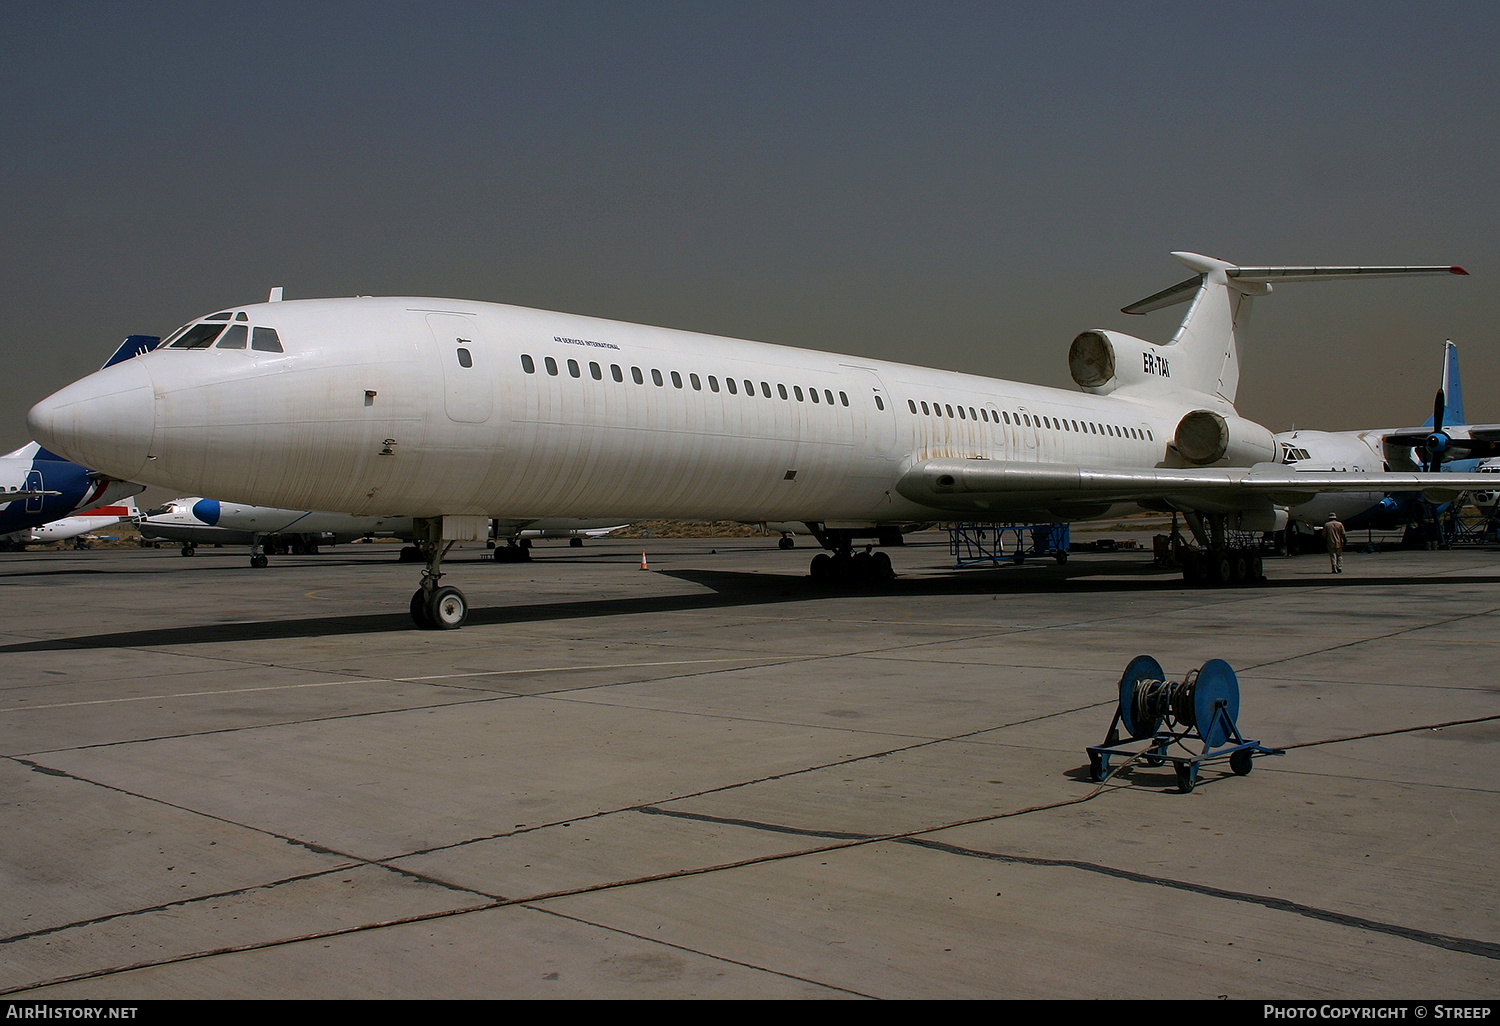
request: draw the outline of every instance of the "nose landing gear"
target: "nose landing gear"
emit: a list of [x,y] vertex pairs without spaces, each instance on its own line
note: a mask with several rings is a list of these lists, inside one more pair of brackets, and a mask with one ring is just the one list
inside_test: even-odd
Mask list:
[[454,542],[438,542],[418,541],[418,547],[427,557],[427,565],[424,569],[422,584],[413,595],[410,604],[410,613],[414,622],[423,629],[443,630],[456,629],[466,621],[468,608],[467,599],[457,587],[439,585],[442,559]]
[[421,518],[414,522],[414,546],[425,561],[421,585],[412,596],[409,609],[413,622],[419,627],[430,630],[451,630],[461,627],[467,619],[468,603],[466,596],[457,587],[440,585],[442,560],[457,540],[483,540],[487,526],[480,517],[455,517],[451,518]]

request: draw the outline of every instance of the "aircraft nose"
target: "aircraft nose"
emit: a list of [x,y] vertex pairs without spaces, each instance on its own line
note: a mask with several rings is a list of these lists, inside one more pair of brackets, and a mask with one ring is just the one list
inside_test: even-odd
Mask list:
[[32,407],[27,419],[34,438],[51,451],[105,474],[126,480],[136,478],[146,464],[155,432],[155,396],[151,376],[140,360],[128,360],[92,374],[60,390]]

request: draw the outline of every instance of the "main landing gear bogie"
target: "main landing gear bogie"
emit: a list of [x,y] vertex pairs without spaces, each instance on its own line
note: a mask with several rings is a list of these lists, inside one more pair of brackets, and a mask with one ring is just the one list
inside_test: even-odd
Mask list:
[[811,560],[810,573],[814,581],[823,584],[841,584],[870,585],[894,579],[895,575],[889,555],[884,552],[873,552],[867,549],[856,553],[846,549],[820,553]]
[[1184,582],[1190,585],[1214,587],[1234,587],[1259,584],[1265,580],[1262,554],[1257,549],[1230,549],[1202,550],[1188,551],[1182,558],[1182,573]]

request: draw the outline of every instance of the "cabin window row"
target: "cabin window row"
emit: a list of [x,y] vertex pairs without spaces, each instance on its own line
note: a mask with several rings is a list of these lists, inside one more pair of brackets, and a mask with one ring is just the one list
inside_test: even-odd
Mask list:
[[[686,377],[687,387],[702,392],[706,379],[707,389],[715,394],[725,390],[732,395],[739,395],[754,396],[758,393],[765,398],[773,398],[773,386],[768,381],[761,381],[758,388],[751,379],[720,378],[715,375],[701,376],[690,372]],[[809,386],[804,392],[803,386],[778,383],[774,386],[775,392],[782,399],[848,407],[850,403],[847,392]],[[665,387],[669,376],[672,387],[679,389],[685,388],[683,375],[676,370],[664,373],[654,368],[648,371],[652,382],[657,387]],[[542,361],[546,374],[559,377],[562,372],[555,357],[547,356]],[[568,376],[581,379],[584,370],[577,360],[567,359],[565,363]],[[529,354],[521,354],[521,367],[526,374],[537,374],[537,363]],[[589,376],[595,380],[604,380],[604,369],[599,363],[590,361],[588,365]],[[638,385],[645,385],[646,375],[639,367],[631,366],[629,372],[631,380]],[[620,365],[610,364],[609,375],[613,381],[624,383],[625,372]]]
[[1018,412],[996,411],[988,408],[933,402],[908,398],[910,413],[924,415],[1008,425],[1045,428],[1074,432],[1150,441],[1154,441],[1154,435],[1150,430]]

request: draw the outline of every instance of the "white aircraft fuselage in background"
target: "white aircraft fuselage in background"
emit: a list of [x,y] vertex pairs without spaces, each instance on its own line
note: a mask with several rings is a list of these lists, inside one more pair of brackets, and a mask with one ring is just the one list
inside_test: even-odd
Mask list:
[[[244,503],[374,516],[394,511],[431,521],[428,592],[435,589],[441,543],[478,537],[488,518],[601,517],[808,522],[828,547],[847,553],[852,536],[934,519],[1067,521],[1143,506],[1212,518],[1214,547],[1223,547],[1224,526],[1261,530],[1284,523],[1286,507],[1324,490],[1348,490],[1348,474],[1298,474],[1277,464],[1273,434],[1233,410],[1239,372],[1235,332],[1253,296],[1270,292],[1269,282],[1341,277],[1465,273],[1455,268],[1247,268],[1191,254],[1175,254],[1196,276],[1126,309],[1132,313],[1192,301],[1175,339],[1163,346],[1109,330],[1084,332],[1068,355],[1079,392],[933,369],[503,305],[424,298],[362,298],[273,302],[231,308],[188,325],[154,351],[97,372],[36,405],[28,421],[47,446],[117,476]],[[1454,475],[1371,474],[1370,491],[1464,486]]]

